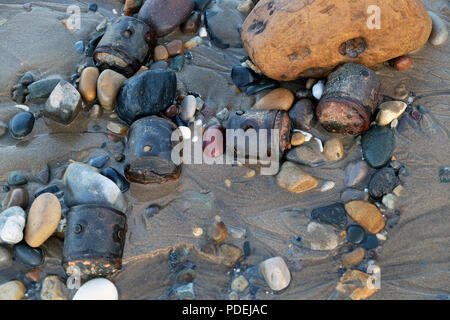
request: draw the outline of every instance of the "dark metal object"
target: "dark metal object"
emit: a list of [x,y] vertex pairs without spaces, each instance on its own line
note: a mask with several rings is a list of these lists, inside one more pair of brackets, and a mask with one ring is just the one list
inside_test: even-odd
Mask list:
[[136,73],[140,67],[145,61],[151,49],[156,42],[154,33],[148,25],[144,22],[135,18],[126,16],[121,16],[113,21],[100,41],[94,52],[94,60],[100,69],[112,69],[128,77]]
[[339,68],[329,76],[324,93],[316,109],[316,114],[319,121],[324,128],[329,132],[354,135],[359,134],[367,130],[370,124],[372,115],[377,107],[380,96],[381,83],[376,74],[370,69],[364,66],[352,63],[348,63]]
[[122,257],[125,240],[125,235],[127,230],[126,217],[123,213],[115,209],[96,205],[79,205],[71,208],[67,215],[67,226],[65,237],[62,262],[64,269],[78,267],[80,274],[83,278],[102,276],[110,276],[122,268]]
[[[267,154],[270,155],[272,138],[271,133],[271,129],[279,130],[279,143],[280,141],[279,149],[282,153],[291,148],[290,140],[291,134],[292,124],[287,112],[283,111],[250,111],[245,113],[237,112],[231,114],[228,120],[224,125],[226,129],[241,129],[245,131],[252,129],[256,130],[259,142],[259,130],[264,129],[268,130],[267,135]],[[246,151],[246,155],[248,155],[248,144],[247,142]]]
[[174,144],[171,140],[172,133],[176,128],[175,124],[168,120],[155,116],[149,116],[138,120],[133,123],[129,130],[127,149],[127,158],[128,162],[125,167],[125,176],[130,181],[143,184],[156,183],[162,183],[171,180],[177,180],[181,171],[181,167],[172,162],[171,154]]

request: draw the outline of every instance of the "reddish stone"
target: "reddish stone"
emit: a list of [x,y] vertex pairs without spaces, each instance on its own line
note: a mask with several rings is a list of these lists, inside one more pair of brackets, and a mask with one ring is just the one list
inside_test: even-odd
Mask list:
[[172,105],[165,110],[165,115],[170,118],[171,118],[175,117],[178,113],[178,107],[176,105]]
[[179,55],[184,54],[184,48],[183,43],[182,41],[177,39],[170,42],[166,45],[166,47],[169,57],[171,57]]
[[225,128],[220,126],[215,125],[206,129],[203,136],[203,151],[206,156],[210,158],[215,158],[220,156],[224,153],[225,147],[225,140],[226,135]]
[[407,56],[403,56],[396,58],[389,61],[389,64],[395,69],[400,71],[404,71],[410,69],[410,68],[413,64],[413,59]]
[[142,4],[143,0],[126,0],[125,3],[123,11],[124,15],[129,16],[133,15],[133,14],[138,12]]
[[25,210],[28,206],[29,201],[29,197],[28,193],[26,189],[22,187],[18,187],[9,191],[4,201],[4,207],[5,209],[13,206],[19,206]]
[[194,11],[186,22],[182,24],[181,29],[182,32],[186,34],[189,34],[196,33],[201,23],[201,14],[198,12]]

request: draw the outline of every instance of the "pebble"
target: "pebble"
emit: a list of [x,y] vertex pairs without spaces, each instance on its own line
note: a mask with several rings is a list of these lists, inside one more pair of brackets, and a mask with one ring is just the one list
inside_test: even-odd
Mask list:
[[246,92],[247,95],[249,96],[253,96],[263,91],[271,89],[278,88],[279,87],[279,83],[274,81],[269,81],[261,83],[251,85],[247,87]]
[[101,155],[96,157],[95,157],[89,160],[88,164],[91,166],[92,166],[99,169],[103,167],[109,159],[109,157],[105,155]]
[[43,281],[42,286],[40,293],[41,300],[68,300],[68,290],[64,282],[63,282],[57,277],[59,276],[51,275],[46,277]]
[[95,12],[97,11],[98,7],[99,6],[95,3],[92,3],[88,5],[88,10]]
[[122,212],[125,212],[127,208],[127,203],[119,187],[114,182],[100,174],[95,168],[79,162],[73,162],[66,170],[63,180],[66,187],[64,198],[65,204],[69,207],[81,204],[95,204],[109,206],[114,208]]
[[393,210],[395,209],[395,203],[397,199],[397,197],[393,194],[387,194],[382,198],[382,202],[388,209]]
[[240,66],[234,66],[232,69],[231,74],[231,78],[234,84],[238,87],[245,87],[255,82],[255,78],[253,75],[251,70],[246,67]]
[[385,195],[393,191],[394,188],[399,184],[399,180],[393,168],[386,167],[379,170],[374,174],[370,180],[368,188],[369,189],[369,193],[373,198],[378,199],[382,198]]
[[385,226],[385,221],[382,214],[376,206],[368,202],[364,201],[357,200],[355,201],[348,202],[345,206],[346,211],[352,218],[356,222],[363,227],[368,231],[373,234],[380,232]]
[[181,31],[185,34],[192,34],[197,32],[199,27],[201,23],[201,15],[198,11],[194,11],[188,19],[181,26]]
[[380,168],[387,164],[391,158],[395,148],[395,138],[394,134],[392,130],[386,127],[380,126],[376,126],[366,131],[362,136],[361,143],[364,157],[367,162],[371,167],[376,168]]
[[128,191],[130,187],[130,183],[126,180],[126,178],[115,169],[111,167],[107,167],[101,171],[101,174],[106,177],[112,181],[118,186],[122,193]]
[[195,299],[194,284],[192,281],[191,283],[178,287],[175,291],[178,298],[178,299],[183,300],[190,300]]
[[195,10],[203,11],[209,4],[212,1],[210,0],[194,0],[195,4]]
[[299,132],[296,132],[292,135],[291,140],[291,145],[293,146],[297,146],[302,145],[305,141],[305,135]]
[[318,222],[332,225],[338,228],[344,228],[347,223],[347,214],[345,210],[344,205],[340,203],[335,203],[330,205],[313,209],[311,213],[311,218],[318,221]]
[[143,0],[125,0],[125,2],[123,10],[124,15],[129,16],[131,16],[139,11],[140,7],[142,6]]
[[11,266],[12,262],[12,258],[9,250],[4,247],[0,246],[0,270],[8,267]]
[[27,88],[29,92],[29,94],[27,97],[28,100],[36,99],[41,98],[48,98],[48,97],[56,86],[62,79],[60,78],[53,78],[49,79],[45,79],[39,80],[30,84]]
[[17,280],[13,280],[15,281],[10,281],[0,285],[0,300],[20,300],[24,297],[26,289],[23,283]]
[[36,198],[40,195],[44,193],[51,193],[55,194],[60,191],[59,187],[56,185],[48,185],[50,186],[46,186],[39,189],[35,192],[34,197]]
[[226,266],[231,267],[235,264],[237,260],[241,257],[243,253],[242,249],[233,245],[229,244],[222,244],[220,247],[220,253],[222,254],[223,258],[221,263]]
[[81,73],[78,89],[82,96],[85,102],[92,102],[96,99],[97,93],[97,84],[98,78],[100,74],[98,69],[95,67],[86,67]]
[[404,100],[409,97],[409,92],[407,89],[405,84],[403,83],[402,83],[395,88],[393,98],[399,100]]
[[291,275],[289,270],[285,262],[282,257],[274,257],[264,261],[260,263],[260,271],[264,278],[267,284],[272,290],[277,291],[283,290],[289,286],[291,279]]
[[362,248],[356,248],[356,249],[350,252],[343,255],[342,257],[342,261],[344,268],[351,268],[356,266],[360,264],[364,258],[365,256],[365,250]]
[[183,68],[185,62],[185,58],[184,55],[177,55],[179,56],[175,56],[169,64],[169,68],[177,72],[180,72]]
[[181,104],[181,109],[180,118],[184,121],[190,121],[194,120],[195,113],[197,109],[197,105],[195,97],[192,95],[187,95],[183,100]]
[[403,190],[404,189],[402,185],[398,185],[398,186],[394,188],[392,192],[395,196],[400,197]]
[[177,39],[168,43],[166,46],[168,53],[169,57],[173,57],[179,55],[183,55],[184,53],[184,48],[183,43],[181,40]]
[[74,295],[73,300],[118,300],[119,296],[118,297],[118,292],[116,287],[110,280],[103,278],[97,278],[90,280],[83,284]]
[[341,293],[353,300],[362,300],[366,299],[378,291],[373,285],[369,288],[367,284],[369,283],[370,275],[362,272],[358,270],[347,270],[342,276],[337,286],[336,285],[336,290]]
[[186,48],[184,49],[191,50],[202,43],[202,37],[198,36],[196,36],[185,42],[184,47]]
[[181,283],[189,283],[193,281],[196,277],[196,271],[190,268],[186,268],[186,269],[181,270],[176,276],[177,281]]
[[44,193],[37,197],[33,202],[29,211],[25,229],[25,236],[24,238],[28,245],[32,247],[39,247],[54,233],[58,226],[61,219],[61,206],[57,197],[51,193]]
[[367,178],[369,171],[370,167],[368,165],[365,161],[355,161],[357,162],[353,162],[349,163],[345,169],[343,174],[344,178],[344,185],[347,187],[352,187],[356,186],[360,184]]
[[377,248],[379,244],[379,241],[376,235],[368,235],[365,239],[363,243],[362,244],[363,248],[367,250],[371,250]]
[[335,182],[331,181],[326,181],[328,182],[325,182],[322,186],[320,191],[322,192],[326,192],[332,190],[335,186],[336,185]]
[[318,181],[313,177],[304,171],[298,166],[294,162],[287,161],[282,165],[281,169],[276,178],[279,186],[293,193],[300,193],[308,191],[318,186]]
[[313,87],[319,80],[314,78],[308,78],[305,84],[305,88],[308,90],[311,90]]
[[366,234],[364,228],[358,225],[350,225],[346,230],[346,237],[348,241],[354,244],[360,244],[364,239]]
[[287,160],[298,164],[307,166],[312,167],[317,167],[322,166],[326,164],[326,159],[324,155],[321,151],[320,147],[315,140],[310,142],[302,144],[302,145],[291,149],[287,154],[286,157]]
[[164,61],[168,59],[169,58],[169,54],[167,49],[166,47],[162,45],[159,45],[155,47],[154,52],[154,60],[157,61]]
[[399,118],[405,111],[407,107],[407,103],[400,101],[389,101],[382,103],[379,107],[380,111],[379,112],[376,119],[377,124],[381,126],[385,126],[389,124],[394,120]]
[[282,88],[277,88],[272,91],[266,95],[258,101],[257,101],[253,107],[253,109],[260,110],[279,110],[288,111],[292,106],[295,98],[293,93],[290,90]]
[[244,276],[240,275],[234,279],[233,280],[231,284],[231,289],[236,292],[243,292],[249,286],[249,282],[248,281]]
[[90,112],[89,117],[95,119],[96,119],[100,118],[103,114],[103,112],[102,107],[98,104],[94,104],[90,110]]
[[98,79],[97,86],[97,95],[101,106],[106,110],[113,111],[116,103],[116,98],[123,83],[127,78],[121,74],[110,69],[105,69],[100,75]]
[[176,95],[177,78],[174,72],[165,70],[149,70],[135,77],[133,77],[125,81],[117,97],[117,113],[121,119],[130,125],[137,119],[145,116],[156,115],[163,111],[171,105]]
[[254,7],[254,5],[253,0],[242,0],[240,4],[238,5],[237,10],[244,13],[245,14],[249,14],[250,12]]
[[125,125],[121,123],[113,121],[109,121],[107,125],[107,129],[112,132],[116,134],[122,135],[126,135],[128,131],[128,126]]
[[77,89],[69,83],[63,80],[58,83],[58,84],[54,89],[46,102],[44,107],[43,112],[46,117],[51,119],[59,123],[66,125],[72,122],[77,116],[81,109],[82,101],[81,96]]
[[0,243],[15,244],[20,242],[23,238],[23,230],[25,226],[26,216],[25,212],[21,207],[17,206],[13,206],[8,208],[0,213]]
[[400,56],[400,57],[390,60],[389,63],[393,68],[399,71],[405,71],[409,69],[410,69],[413,64],[413,59],[407,56]]
[[33,248],[29,246],[24,242],[21,242],[14,247],[14,260],[29,266],[36,267],[41,266],[44,262],[44,251],[40,248]]
[[342,141],[338,138],[334,138],[327,140],[324,145],[324,153],[326,158],[333,161],[337,161],[343,158],[344,154],[344,147]]
[[325,85],[323,80],[319,80],[312,88],[312,93],[315,99],[320,100],[322,96],[325,89]]
[[312,222],[308,224],[306,231],[302,235],[302,243],[306,244],[311,250],[327,251],[335,249],[339,245],[338,238],[335,232],[333,227],[315,222]]
[[193,233],[194,237],[198,238],[202,236],[203,234],[203,229],[199,227],[197,227],[193,229]]
[[76,49],[76,50],[79,54],[83,54],[85,50],[85,46],[83,41],[77,41],[74,45]]
[[150,66],[150,70],[159,70],[157,69],[166,70],[168,67],[168,63],[165,61],[159,61],[154,63]]
[[19,171],[12,171],[14,172],[10,172],[8,176],[8,180],[7,181],[10,186],[15,186],[27,184],[27,178]]
[[344,190],[341,195],[341,201],[344,203],[351,202],[349,201],[359,200],[368,201],[369,199],[369,194],[366,192],[355,189],[353,189],[349,188],[349,189]]
[[428,13],[430,16],[432,20],[432,31],[430,36],[429,41],[433,46],[439,46],[445,43],[448,39],[448,32],[447,23],[436,14],[434,12],[428,11]]
[[34,115],[30,112],[20,112],[12,117],[9,122],[8,126],[10,135],[14,138],[19,139],[23,138],[32,132],[34,126],[35,120]]
[[315,124],[314,107],[310,99],[300,99],[289,111],[289,116],[295,128],[307,131],[310,131]]
[[226,239],[227,235],[227,229],[224,223],[216,221],[209,225],[207,229],[206,234],[207,239],[213,240],[215,243],[219,243],[224,241]]

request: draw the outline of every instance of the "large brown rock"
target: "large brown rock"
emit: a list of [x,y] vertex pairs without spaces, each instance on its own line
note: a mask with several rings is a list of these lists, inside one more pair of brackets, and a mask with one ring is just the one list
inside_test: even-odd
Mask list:
[[[244,46],[254,63],[268,76],[274,79],[285,81],[293,80],[302,77],[321,77],[327,74],[340,64],[350,62],[371,66],[400,56],[418,49],[426,43],[430,35],[432,27],[431,19],[419,0],[331,0],[327,1],[309,0],[260,0],[243,24],[242,35]],[[381,23],[380,29],[370,29],[367,24],[373,21],[374,12],[368,9],[372,4],[380,7]]]

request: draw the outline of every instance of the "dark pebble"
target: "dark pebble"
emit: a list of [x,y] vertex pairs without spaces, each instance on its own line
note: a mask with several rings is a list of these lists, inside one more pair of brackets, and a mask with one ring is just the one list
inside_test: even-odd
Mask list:
[[212,0],[194,0],[195,4],[195,10],[203,11],[208,5],[211,1]]
[[421,113],[415,110],[411,112],[411,116],[415,121],[419,121],[421,119],[422,115]]
[[74,45],[76,49],[76,50],[79,54],[83,54],[85,49],[85,46],[83,41],[77,41]]
[[19,171],[14,171],[10,173],[8,177],[8,184],[11,186],[23,185],[27,183],[28,182],[26,177]]
[[259,84],[251,85],[246,89],[246,93],[248,96],[252,96],[257,94],[265,90],[277,88],[279,87],[279,83],[274,81],[271,81],[267,82]]
[[152,64],[151,63],[150,70],[156,70],[160,69],[165,70],[168,68],[168,63],[165,61],[160,61],[156,62]]
[[251,248],[250,243],[249,241],[245,241],[243,245],[243,248],[244,256],[247,257],[251,255]]
[[178,55],[174,57],[169,64],[169,68],[177,72],[180,72],[183,68],[185,62],[185,58],[184,55]]
[[315,123],[314,109],[314,105],[312,104],[311,100],[307,99],[302,99],[295,104],[289,111],[289,117],[293,124],[296,129],[300,129],[306,131],[310,131]]
[[14,260],[26,265],[30,266],[35,267],[42,265],[44,261],[44,254],[42,248],[33,248],[29,246],[24,242],[21,242],[14,247]]
[[34,82],[34,79],[35,81],[33,74],[31,72],[27,72],[20,78],[19,83],[25,86],[27,86]]
[[379,242],[378,238],[374,235],[368,235],[362,244],[362,247],[366,249],[367,250],[371,250],[377,248],[379,244]]
[[386,127],[376,126],[367,131],[362,135],[362,139],[361,141],[363,153],[365,159],[370,166],[374,168],[380,168],[387,164],[391,158],[395,147],[395,137],[393,131]]
[[305,89],[299,89],[295,94],[296,98],[301,99],[311,99],[313,97],[312,94],[311,90]]
[[94,167],[99,169],[103,167],[109,159],[109,157],[105,155],[102,155],[95,157],[89,160],[88,164]]
[[122,193],[127,192],[125,191],[129,190],[130,184],[123,175],[118,172],[118,171],[111,167],[107,167],[101,171],[101,174],[111,180],[118,186]]
[[385,195],[392,192],[392,191],[399,183],[398,177],[397,177],[393,168],[386,167],[377,171],[372,177],[369,183],[368,190],[369,188],[369,193],[373,198],[378,199],[382,198]]
[[28,100],[36,99],[41,98],[48,98],[51,93],[56,86],[62,79],[60,78],[53,78],[49,79],[44,79],[34,82],[28,86],[29,95],[27,97]]
[[348,227],[346,231],[347,233],[347,240],[352,243],[355,244],[359,244],[364,240],[365,236],[365,231],[361,226],[357,225],[352,225]]
[[449,183],[450,179],[450,167],[446,166],[442,166],[444,167],[439,168],[439,174],[438,172],[439,178],[440,183]]
[[178,113],[178,111],[179,111],[177,106],[176,105],[172,105],[165,110],[165,115],[170,118],[171,118],[175,117]]
[[39,189],[35,192],[34,197],[36,198],[40,195],[44,193],[51,193],[55,194],[60,191],[59,187],[56,185],[51,185]]
[[251,70],[245,67],[241,66],[234,66],[232,69],[231,74],[231,78],[234,84],[239,87],[245,87],[253,83],[255,80],[254,76],[252,74]]
[[344,205],[340,203],[337,203],[323,207],[313,209],[310,217],[314,220],[316,220],[322,223],[329,224],[334,226],[338,228],[344,228],[347,223],[347,214]]
[[98,7],[96,3],[91,3],[93,4],[89,4],[88,9],[89,10],[95,12],[97,11]]
[[8,125],[11,136],[17,139],[21,139],[30,134],[33,129],[35,121],[34,115],[30,112],[26,111],[27,112],[22,112],[17,114],[11,118]]

